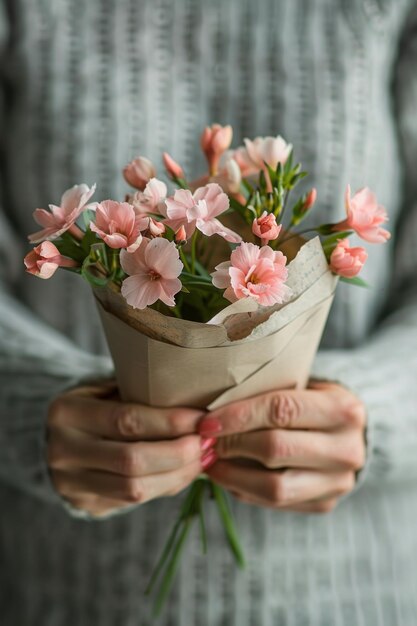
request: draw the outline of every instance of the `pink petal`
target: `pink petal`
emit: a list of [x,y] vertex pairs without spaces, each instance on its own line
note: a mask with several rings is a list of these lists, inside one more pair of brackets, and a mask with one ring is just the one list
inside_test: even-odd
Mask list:
[[122,282],[121,292],[123,296],[130,305],[135,308],[143,309],[157,301],[160,297],[161,293],[161,286],[159,280],[152,280],[146,275],[135,275],[129,277]]
[[257,263],[259,256],[260,252],[260,248],[254,244],[244,242],[234,250],[231,254],[231,262],[233,266],[239,268],[245,275],[251,266]]
[[179,258],[179,254],[174,242],[169,242],[168,240],[160,238],[154,238],[148,245],[145,254],[145,261],[147,266],[155,271],[165,279],[173,279],[180,275],[183,268],[183,265]]
[[159,299],[163,302],[168,306],[175,306],[175,302],[174,295],[180,291],[181,291],[182,285],[181,281],[177,278],[172,279],[163,279],[159,281],[161,289]]
[[55,273],[58,268],[58,264],[50,262],[38,262],[39,269],[39,273],[38,276],[43,279],[48,279]]
[[207,221],[198,220],[196,224],[198,229],[202,232],[207,236],[211,236],[217,234],[222,237],[227,241],[234,243],[239,243],[243,240],[239,235],[230,229],[226,227],[217,219],[214,218]]
[[137,274],[142,272],[146,272],[147,266],[145,262],[145,254],[146,248],[149,244],[150,240],[144,237],[138,249],[134,253],[130,253],[122,249],[120,255],[120,260],[121,266],[125,273],[129,275]]
[[33,217],[36,222],[40,225],[47,228],[55,228],[61,226],[57,221],[56,217],[51,213],[43,209],[37,208],[33,213]]

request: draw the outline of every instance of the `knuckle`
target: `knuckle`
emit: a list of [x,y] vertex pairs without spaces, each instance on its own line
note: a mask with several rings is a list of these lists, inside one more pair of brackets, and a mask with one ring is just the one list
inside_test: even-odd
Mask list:
[[293,451],[291,446],[284,436],[278,432],[271,431],[266,434],[265,441],[265,448],[264,452],[265,464],[268,467],[273,468],[278,461],[291,458],[293,455]]
[[285,504],[287,495],[286,493],[285,482],[283,479],[283,474],[273,474],[269,480],[269,484],[267,485],[268,497],[273,505],[277,506]]
[[136,408],[132,406],[120,404],[115,407],[113,413],[113,417],[116,433],[124,437],[137,436],[141,434],[141,423],[138,417]]
[[349,445],[346,445],[343,450],[341,456],[341,461],[344,466],[349,469],[356,471],[360,470],[363,466],[365,462],[365,447],[363,443],[358,443],[356,442]]
[[216,452],[220,458],[230,458],[236,455],[236,451],[240,449],[241,436],[238,434],[234,434],[219,438],[216,444]]
[[169,431],[172,437],[177,437],[185,434],[184,429],[185,431],[184,424],[184,415],[183,411],[176,409],[178,410],[172,410],[167,418],[166,422],[169,426]]
[[343,483],[343,489],[342,493],[348,493],[353,490],[353,489],[355,485],[355,476],[353,472],[348,472],[345,477]]
[[269,402],[269,417],[272,426],[284,429],[291,428],[300,416],[302,410],[300,401],[293,395],[287,393],[279,392],[271,395]]
[[363,429],[366,424],[366,412],[364,404],[359,400],[355,399],[355,402],[350,402],[344,407],[343,415],[346,425],[356,428]]
[[141,455],[139,451],[132,446],[125,445],[120,452],[116,460],[116,467],[119,472],[123,475],[132,477],[140,475],[143,471],[143,463]]
[[197,444],[197,440],[188,437],[177,441],[175,444],[176,448],[176,454],[179,461],[182,465],[186,465],[199,456],[200,452]]
[[124,496],[126,501],[139,504],[146,501],[146,495],[144,487],[142,481],[137,479],[128,479],[125,481]]

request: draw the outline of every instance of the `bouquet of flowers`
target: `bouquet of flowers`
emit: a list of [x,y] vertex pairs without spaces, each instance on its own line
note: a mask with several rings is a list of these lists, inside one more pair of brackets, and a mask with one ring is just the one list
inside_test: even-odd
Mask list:
[[[125,181],[133,188],[122,202],[114,200],[92,201],[96,186],[76,185],[65,192],[59,204],[35,210],[34,218],[43,228],[28,238],[36,247],[24,257],[27,271],[42,278],[50,278],[59,267],[79,274],[92,285],[112,356],[122,399],[163,407],[184,405],[208,410],[276,388],[305,387],[339,279],[357,285],[366,285],[358,275],[368,255],[362,247],[350,247],[348,237],[355,233],[370,243],[384,243],[390,235],[383,227],[388,215],[371,190],[365,187],[353,194],[348,186],[345,198],[346,216],[337,223],[320,224],[303,230],[298,227],[316,204],[316,188],[298,198],[293,192],[306,173],[293,158],[292,146],[279,136],[245,140],[245,145],[231,150],[232,127],[215,124],[203,131],[200,144],[208,163],[208,172],[197,180],[190,181],[179,164],[167,152],[162,156],[166,172],[176,190],[169,192],[166,183],[157,178],[155,167],[147,158],[139,156],[124,168]],[[204,552],[207,544],[204,514],[205,494],[210,495],[217,505],[228,543],[239,565],[243,565],[243,555],[224,492],[204,475],[189,488],[178,518],[150,582],[149,591],[160,580],[155,606],[160,609],[167,595],[193,519],[199,519]],[[206,469],[215,458],[209,447],[201,462]],[[306,240],[307,232],[315,237]]]

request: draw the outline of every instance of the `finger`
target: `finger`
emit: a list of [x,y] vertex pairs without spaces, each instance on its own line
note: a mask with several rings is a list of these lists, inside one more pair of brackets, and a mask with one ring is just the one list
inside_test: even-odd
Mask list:
[[298,468],[359,470],[364,465],[366,452],[363,437],[353,430],[349,432],[332,433],[296,430],[275,429],[277,430],[265,430],[236,434],[218,438],[215,449],[219,458],[227,459],[240,458],[252,459],[271,469],[276,469],[289,467]]
[[94,438],[74,430],[61,430],[57,429],[50,438],[48,449],[48,462],[50,467],[63,470],[96,469],[124,476],[136,477],[170,471],[177,469],[200,459],[202,453],[201,446],[201,438],[197,435],[190,435],[170,441],[150,442],[119,442]]
[[80,511],[85,512],[95,517],[100,517],[128,508],[130,505],[122,501],[114,500],[92,495],[69,499],[68,497],[66,499],[72,507]]
[[236,492],[233,494],[236,499],[245,504],[277,509],[292,512],[322,514],[331,512],[337,505],[340,500],[336,497],[309,501],[301,504],[294,504],[286,506],[274,506],[270,504],[266,504],[258,498]]
[[68,427],[113,440],[125,441],[142,440],[169,439],[196,432],[198,422],[204,412],[198,409],[179,408],[167,409],[160,409],[132,403],[124,403],[108,399],[104,400],[75,393],[62,395],[55,399],[50,408],[48,419],[49,428],[64,428]]
[[293,469],[277,472],[242,466],[235,463],[219,461],[207,471],[211,479],[215,482],[229,490],[234,491],[257,498],[260,504],[276,508],[298,504],[336,494],[341,495],[351,490],[355,484],[353,472],[327,472],[308,470],[297,470]]
[[58,470],[54,470],[51,474],[55,488],[60,494],[69,499],[92,495],[96,495],[128,504],[136,503],[140,504],[161,496],[175,495],[191,483],[202,471],[201,462],[195,462],[175,471],[152,475],[139,478],[123,477],[93,470],[88,470],[73,472]]
[[202,436],[222,436],[230,434],[269,428],[326,430],[348,425],[357,426],[363,426],[365,422],[365,410],[361,401],[343,387],[333,384],[323,387],[300,390],[282,390],[256,396],[252,398],[230,404],[209,414],[203,418],[199,424],[199,431]]

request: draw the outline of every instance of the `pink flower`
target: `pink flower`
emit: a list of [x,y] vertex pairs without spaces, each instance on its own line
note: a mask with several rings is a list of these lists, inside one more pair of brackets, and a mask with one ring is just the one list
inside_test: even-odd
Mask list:
[[166,239],[156,238],[151,240],[144,238],[138,249],[132,254],[122,250],[120,258],[122,269],[130,276],[123,281],[121,291],[128,304],[135,308],[143,309],[160,300],[168,306],[175,306],[174,295],[181,290],[182,285],[178,277],[181,273],[183,265],[179,258],[179,254],[174,242],[170,242]]
[[74,260],[63,257],[55,245],[49,241],[45,241],[28,253],[24,260],[27,272],[44,279],[48,279],[54,274],[58,267],[77,267],[78,265]]
[[136,189],[143,190],[150,179],[156,176],[156,170],[152,162],[144,156],[138,156],[123,168],[123,174],[126,182]]
[[385,208],[379,204],[375,195],[370,189],[366,187],[359,190],[351,198],[351,190],[348,184],[345,195],[345,199],[347,218],[334,226],[334,231],[339,231],[351,229],[355,231],[361,238],[371,243],[385,243],[391,236],[389,232],[380,226],[388,221],[388,216]]
[[90,228],[94,232],[110,247],[114,249],[126,248],[130,252],[134,252],[140,244],[142,237],[141,232],[141,217],[137,215],[132,205],[125,202],[121,203],[111,200],[107,200],[97,204],[95,222],[90,222]]
[[199,187],[193,194],[188,190],[181,189],[176,191],[174,196],[166,199],[167,215],[167,224],[176,232],[184,225],[187,239],[191,237],[196,228],[202,232],[207,236],[217,234],[230,242],[237,243],[241,241],[241,237],[223,225],[216,217],[225,212],[229,207],[229,198],[218,184],[214,183],[210,183],[203,187]]
[[368,256],[366,251],[361,247],[357,247],[351,248],[347,239],[339,240],[339,241],[336,247],[333,251],[330,257],[330,268],[334,273],[347,278],[351,278],[357,275],[362,268]]
[[80,185],[76,185],[66,191],[62,196],[60,206],[53,205],[49,205],[50,212],[44,209],[39,208],[34,211],[33,216],[36,222],[45,228],[42,230],[28,236],[31,243],[37,243],[45,239],[50,240],[56,239],[68,230],[76,229],[75,236],[78,236],[83,233],[76,227],[75,222],[87,204],[89,200],[95,191],[97,185],[93,185],[90,189],[85,183]]
[[275,215],[272,213],[268,213],[265,210],[261,216],[261,217],[253,219],[252,230],[253,234],[261,239],[262,245],[267,245],[269,241],[277,239],[280,233],[282,226],[277,224]]
[[163,154],[163,162],[166,170],[169,176],[174,179],[184,179],[185,177],[184,172],[180,165],[165,151]]
[[280,135],[276,137],[258,137],[253,140],[244,139],[245,147],[240,147],[233,153],[233,157],[237,162],[244,177],[258,173],[261,169],[265,169],[265,161],[272,169],[276,169],[278,163],[285,164],[292,149],[292,145],[287,143]]
[[167,193],[167,187],[165,183],[153,177],[147,184],[143,192],[136,192],[130,199],[137,213],[144,215],[152,214],[165,215],[165,207],[164,203]]
[[214,285],[220,289],[226,289],[224,297],[232,302],[244,298],[253,297],[261,306],[269,306],[286,301],[291,296],[291,291],[285,284],[288,274],[286,266],[286,258],[282,253],[267,246],[261,248],[251,243],[243,243],[232,252],[230,262],[224,262],[215,267],[216,271],[212,275]]
[[229,125],[224,127],[218,124],[214,124],[210,127],[206,127],[201,136],[201,146],[203,151],[206,156],[209,165],[210,175],[216,175],[217,173],[219,160],[221,156],[230,146],[232,141],[233,133],[232,127]]

